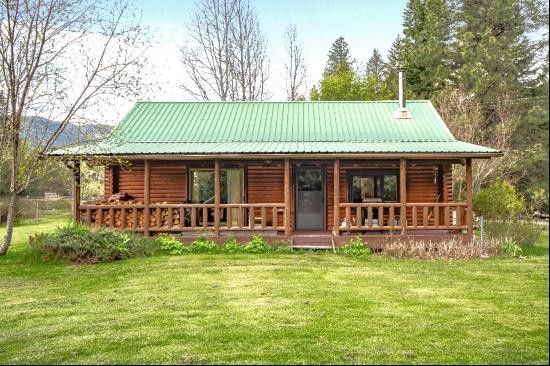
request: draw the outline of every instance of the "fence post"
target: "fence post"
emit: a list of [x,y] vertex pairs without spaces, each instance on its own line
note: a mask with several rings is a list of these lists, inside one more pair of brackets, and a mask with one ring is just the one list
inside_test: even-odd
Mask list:
[[482,249],[483,249],[484,235],[484,217],[482,216],[479,217],[480,221],[480,244]]
[[76,222],[80,222],[80,208],[79,210],[80,202],[80,190],[81,186],[80,173],[81,175],[80,168],[80,160],[75,160],[72,167],[73,172],[73,176],[72,199],[73,199],[72,206],[72,212],[73,218]]
[[[150,236],[150,230],[149,232],[150,222],[150,210],[149,206],[150,202],[150,164],[149,160],[144,160],[144,228],[143,228],[145,236]],[[157,221],[160,221],[160,217],[157,217]]]

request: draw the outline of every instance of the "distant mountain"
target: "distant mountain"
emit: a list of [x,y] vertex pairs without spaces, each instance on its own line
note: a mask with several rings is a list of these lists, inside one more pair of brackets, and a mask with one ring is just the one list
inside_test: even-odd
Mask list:
[[[113,126],[102,124],[96,124],[80,125],[69,123],[64,129],[56,140],[54,145],[58,147],[82,142],[98,140],[106,136],[112,130]],[[23,123],[23,138],[26,138],[31,144],[35,144],[39,142],[44,142],[46,138],[52,135],[60,125],[60,122],[50,120],[42,117],[33,116],[31,117],[26,117]]]

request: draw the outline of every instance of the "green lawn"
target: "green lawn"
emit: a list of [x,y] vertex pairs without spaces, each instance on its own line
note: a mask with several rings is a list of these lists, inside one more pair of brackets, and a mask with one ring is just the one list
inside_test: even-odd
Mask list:
[[528,259],[495,258],[483,260],[444,261],[399,260],[381,257],[353,258],[331,254],[210,255],[164,256],[107,264],[75,266],[47,264],[24,264],[22,252],[27,238],[33,232],[50,230],[67,219],[52,216],[35,223],[17,226],[14,246],[6,258],[0,258],[0,363],[184,363],[464,363],[549,364],[548,235]]

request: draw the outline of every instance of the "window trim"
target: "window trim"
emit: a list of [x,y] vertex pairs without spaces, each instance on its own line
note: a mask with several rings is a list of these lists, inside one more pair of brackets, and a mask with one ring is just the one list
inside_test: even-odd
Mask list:
[[[347,175],[348,202],[353,202],[353,178],[357,176],[362,177],[382,177],[382,182],[384,177],[389,175],[396,176],[397,182],[396,191],[396,201],[386,201],[382,200],[381,202],[396,203],[400,202],[400,173],[399,169],[379,169],[375,170],[365,169],[355,169],[351,170],[348,170]],[[381,194],[383,197],[383,190]]]

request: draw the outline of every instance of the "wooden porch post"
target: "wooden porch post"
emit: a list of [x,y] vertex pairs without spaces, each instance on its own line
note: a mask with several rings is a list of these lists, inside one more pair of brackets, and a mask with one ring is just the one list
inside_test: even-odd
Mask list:
[[466,219],[468,240],[473,239],[473,186],[472,163],[472,159],[467,157],[466,162],[466,191],[467,211],[467,215]]
[[407,201],[407,187],[406,183],[407,175],[407,160],[403,158],[400,161],[400,205],[401,203],[400,212],[400,224],[402,228],[401,235],[405,234],[407,223],[407,209],[406,205]]
[[78,222],[80,222],[80,210],[79,205],[80,207],[81,187],[81,182],[80,173],[81,175],[80,166],[80,161],[76,160],[73,166],[73,200],[72,209],[73,219]]
[[[149,160],[145,160],[144,163],[144,233],[146,237],[150,235],[149,229],[150,225],[150,211],[149,207],[150,201],[150,164]],[[159,216],[156,220],[160,220]]]
[[214,162],[214,202],[215,206],[214,211],[214,232],[215,236],[219,236],[220,232],[220,213],[221,191],[221,180],[220,163],[220,159],[215,159]]
[[333,212],[334,219],[334,223],[333,232],[335,236],[339,236],[340,234],[339,224],[340,220],[339,215],[340,193],[340,160],[335,158],[334,163],[333,179],[334,193],[334,214]]
[[290,183],[291,179],[290,174],[290,161],[288,158],[284,160],[284,202],[285,206],[284,211],[284,229],[285,227],[284,235],[288,237],[291,235],[290,214]]

